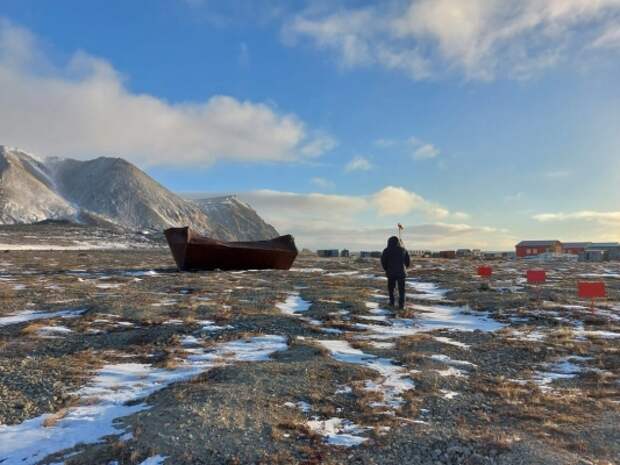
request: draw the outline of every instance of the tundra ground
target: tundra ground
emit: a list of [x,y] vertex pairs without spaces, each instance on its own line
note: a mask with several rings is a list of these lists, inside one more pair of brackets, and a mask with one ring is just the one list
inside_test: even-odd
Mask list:
[[[471,260],[415,260],[409,276],[407,308],[402,313],[389,307],[379,263],[373,259],[323,259],[301,255],[291,271],[178,273],[166,248],[131,250],[14,250],[0,254],[0,465],[40,463],[92,464],[562,464],[620,464],[620,264],[544,263],[550,274],[547,285],[529,287],[522,277],[531,264],[520,261],[493,261],[494,275],[488,285],[475,275],[478,262]],[[593,312],[575,296],[578,279],[603,279],[608,286],[609,300],[597,303]]]

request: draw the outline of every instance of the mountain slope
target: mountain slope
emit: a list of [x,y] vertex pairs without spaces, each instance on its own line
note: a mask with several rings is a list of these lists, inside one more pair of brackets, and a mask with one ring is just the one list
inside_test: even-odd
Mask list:
[[202,233],[221,240],[254,240],[271,238],[278,235],[275,229],[263,221],[252,208],[233,197],[204,199],[197,202],[186,200],[168,190],[134,165],[120,158],[102,157],[87,161],[53,158],[42,162],[25,152],[0,146],[0,224],[34,223],[49,220],[67,220],[77,223],[92,224],[104,227],[119,227],[132,230],[153,230],[160,231],[171,226],[189,226]]
[[5,224],[30,223],[50,219],[72,218],[76,215],[77,209],[56,191],[55,184],[46,166],[28,154],[16,149],[0,146],[0,223]]
[[234,196],[226,196],[193,200],[201,208],[211,221],[221,225],[237,237],[237,240],[246,241],[270,239],[279,235],[277,230],[272,226],[264,221],[251,207],[238,199]]
[[189,225],[199,231],[224,239],[234,239],[233,235],[224,228],[209,219],[197,206],[172,193],[129,162],[119,158],[100,157],[90,161],[80,161],[69,159],[53,159],[48,162],[51,172],[56,180],[59,192],[70,201],[86,211],[98,215],[115,223],[131,229],[149,229],[160,230],[168,227]]

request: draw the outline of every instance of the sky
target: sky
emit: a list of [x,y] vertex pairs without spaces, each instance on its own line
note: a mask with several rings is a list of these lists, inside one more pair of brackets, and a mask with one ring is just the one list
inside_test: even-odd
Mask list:
[[132,161],[166,187],[178,193],[237,194],[282,233],[292,233],[301,247],[347,247],[353,249],[380,249],[399,221],[405,226],[403,238],[409,249],[479,248],[508,251],[521,239],[620,241],[620,0],[386,0],[382,1],[292,0],[89,0],[1,0],[0,9],[0,143],[40,155],[89,159],[98,156],[118,156]]

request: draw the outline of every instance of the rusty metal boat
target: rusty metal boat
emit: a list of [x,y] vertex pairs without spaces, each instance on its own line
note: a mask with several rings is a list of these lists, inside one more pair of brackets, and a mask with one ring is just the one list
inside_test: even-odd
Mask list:
[[182,271],[211,270],[219,269],[224,270],[273,269],[288,270],[292,265],[298,253],[293,237],[289,235],[282,236],[269,240],[246,242],[231,242],[221,241],[202,236],[193,231],[188,226],[179,228],[170,228],[164,231],[165,235],[178,268]]

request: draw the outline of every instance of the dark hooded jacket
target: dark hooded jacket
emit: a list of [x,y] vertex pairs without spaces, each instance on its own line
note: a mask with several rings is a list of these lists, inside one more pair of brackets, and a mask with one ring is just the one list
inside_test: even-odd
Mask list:
[[382,267],[385,271],[388,278],[406,278],[406,269],[410,264],[410,258],[408,253],[400,244],[398,237],[393,236],[388,239],[388,247],[383,252],[381,258]]

